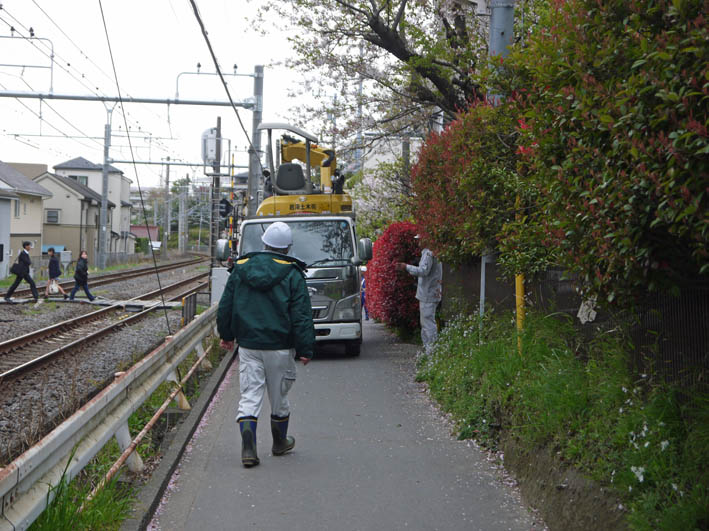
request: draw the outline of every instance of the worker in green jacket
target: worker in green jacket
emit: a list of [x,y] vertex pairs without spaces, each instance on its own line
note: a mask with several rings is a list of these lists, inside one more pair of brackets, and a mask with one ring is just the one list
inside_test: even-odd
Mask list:
[[310,298],[305,282],[304,263],[287,255],[292,243],[291,229],[285,222],[274,222],[263,233],[264,251],[246,254],[236,262],[219,303],[217,325],[223,348],[232,349],[235,339],[239,347],[240,399],[237,417],[242,439],[242,463],[246,468],[259,464],[256,440],[257,421],[263,404],[264,392],[268,392],[271,409],[272,455],[283,455],[294,447],[295,439],[287,434],[290,412],[287,395],[296,378],[295,358],[307,365],[313,355],[315,336]]

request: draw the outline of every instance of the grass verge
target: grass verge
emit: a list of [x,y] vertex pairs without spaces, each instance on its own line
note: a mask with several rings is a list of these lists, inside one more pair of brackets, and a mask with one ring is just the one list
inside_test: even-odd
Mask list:
[[596,337],[582,357],[575,352],[576,334],[570,319],[529,314],[522,338],[523,355],[518,355],[513,316],[506,314],[486,318],[483,323],[472,317],[460,317],[443,330],[434,350],[419,362],[418,380],[428,382],[433,397],[456,419],[460,438],[475,438],[487,447],[495,448],[503,431],[515,437],[528,449],[551,446],[562,459],[588,477],[610,488],[621,498],[628,509],[627,522],[632,529],[706,529],[709,525],[709,497],[707,455],[709,444],[709,397],[705,391],[672,388],[645,375],[635,379],[629,369],[629,345],[620,337],[607,335]]
[[[58,485],[48,487],[48,493],[52,492],[55,496],[50,505],[32,525],[29,531],[118,530],[125,519],[130,516],[135,488],[132,483],[121,481],[118,475],[100,490],[95,498],[88,502],[82,512],[79,509],[93,488],[105,475],[122,452],[115,439],[111,438],[108,442],[80,473],[71,481],[66,481],[64,476]],[[164,382],[152,394],[129,418],[128,423],[131,435],[135,436],[145,425],[174,388],[172,383]],[[159,457],[162,434],[153,429],[146,435],[138,446],[137,451],[147,465]],[[205,347],[211,344],[212,348],[207,357],[216,368],[225,353],[219,347],[219,338],[212,338],[206,341]],[[185,390],[190,403],[198,399],[200,392],[200,379],[193,376]],[[179,373],[184,375],[198,357],[193,352],[179,365]]]

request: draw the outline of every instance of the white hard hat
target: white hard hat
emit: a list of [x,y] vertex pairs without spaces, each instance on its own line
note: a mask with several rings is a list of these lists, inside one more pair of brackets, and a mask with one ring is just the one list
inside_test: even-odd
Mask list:
[[293,244],[292,235],[290,227],[286,223],[280,222],[273,222],[266,230],[262,236],[261,239],[264,244],[270,247],[278,249],[284,249]]

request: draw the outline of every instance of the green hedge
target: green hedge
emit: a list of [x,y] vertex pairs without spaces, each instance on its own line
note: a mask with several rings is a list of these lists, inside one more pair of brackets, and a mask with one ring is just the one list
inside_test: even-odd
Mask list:
[[560,250],[564,265],[580,274],[587,290],[612,300],[620,296],[669,287],[709,272],[709,142],[707,134],[709,91],[709,32],[705,19],[709,6],[707,0],[609,0],[573,0],[555,3],[525,44],[509,59],[507,72],[515,74],[510,88],[523,115],[520,172],[537,186],[541,197],[533,231],[546,234],[545,245]]
[[709,33],[704,15],[709,11],[708,0],[608,0],[572,0],[551,3],[537,14],[541,18],[508,59],[479,75],[491,91],[508,95],[498,109],[479,102],[461,114],[442,134],[428,137],[413,172],[414,216],[426,233],[426,244],[447,262],[462,262],[491,248],[498,251],[505,272],[534,274],[552,264],[576,273],[585,294],[599,296],[601,300],[630,302],[645,291],[670,289],[691,280],[709,277],[709,104]]

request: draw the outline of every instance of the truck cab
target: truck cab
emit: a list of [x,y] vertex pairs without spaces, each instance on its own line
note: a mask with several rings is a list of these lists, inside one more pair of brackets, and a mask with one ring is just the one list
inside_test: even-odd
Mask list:
[[[306,281],[310,297],[317,341],[343,343],[348,355],[359,355],[362,343],[361,278],[360,265],[372,256],[371,239],[356,239],[355,216],[352,200],[333,179],[336,174],[334,151],[317,147],[317,139],[298,128],[281,123],[265,123],[258,127],[268,131],[268,169],[264,174],[268,181],[271,175],[275,176],[265,192],[273,194],[262,201],[255,216],[244,220],[241,225],[238,251],[239,255],[263,249],[261,237],[268,226],[277,221],[287,223],[292,230],[293,244],[289,254],[307,263]],[[273,129],[285,129],[288,133],[278,142],[277,161],[273,157],[273,142],[272,133]],[[313,162],[320,166],[320,186],[313,185],[311,174]],[[304,141],[293,139],[292,134],[300,136]]]

